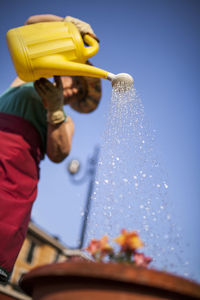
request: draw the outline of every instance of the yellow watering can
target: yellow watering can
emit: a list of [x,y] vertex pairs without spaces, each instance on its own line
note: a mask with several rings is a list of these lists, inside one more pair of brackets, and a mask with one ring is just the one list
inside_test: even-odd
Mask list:
[[[42,22],[12,29],[7,32],[7,44],[17,73],[20,78],[25,81],[34,81],[42,77],[49,78],[55,75],[85,76],[103,78],[113,81],[118,81],[118,78],[124,78],[128,75],[131,79],[133,83],[132,76],[123,73],[116,75],[92,66],[85,64],[88,59],[97,53],[99,46],[97,41],[89,35],[84,35],[83,39],[75,25],[70,22]],[[85,47],[84,42],[90,46]]]

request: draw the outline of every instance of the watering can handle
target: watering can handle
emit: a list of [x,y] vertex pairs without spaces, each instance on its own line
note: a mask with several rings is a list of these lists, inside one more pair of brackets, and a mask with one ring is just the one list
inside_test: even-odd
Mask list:
[[99,49],[99,45],[97,41],[92,37],[89,35],[87,34],[83,36],[83,38],[84,42],[88,44],[91,47],[85,47],[84,52],[84,57],[89,58],[93,56],[97,53]]

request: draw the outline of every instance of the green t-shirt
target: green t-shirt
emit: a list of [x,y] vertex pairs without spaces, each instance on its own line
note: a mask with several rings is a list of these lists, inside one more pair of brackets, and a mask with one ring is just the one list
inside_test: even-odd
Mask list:
[[17,87],[11,87],[4,92],[0,97],[0,112],[18,116],[23,118],[30,122],[37,130],[41,136],[44,147],[45,150],[46,148],[47,122],[46,119],[46,111],[43,105],[40,97],[37,93],[33,85],[33,82],[29,82]]

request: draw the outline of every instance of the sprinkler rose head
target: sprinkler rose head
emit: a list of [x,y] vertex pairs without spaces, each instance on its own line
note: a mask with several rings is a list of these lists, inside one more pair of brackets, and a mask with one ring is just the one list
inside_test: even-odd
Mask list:
[[128,89],[132,87],[133,85],[133,80],[132,76],[126,73],[120,73],[116,75],[111,73],[109,73],[108,72],[107,79],[112,81],[112,86],[114,86],[118,84],[122,84]]

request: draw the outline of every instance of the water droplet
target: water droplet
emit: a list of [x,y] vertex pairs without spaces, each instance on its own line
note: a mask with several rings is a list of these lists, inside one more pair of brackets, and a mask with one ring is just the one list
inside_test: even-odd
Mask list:
[[128,181],[128,179],[127,178],[123,178],[123,180],[126,184]]
[[168,185],[165,183],[164,182],[164,186],[167,190],[168,189]]

